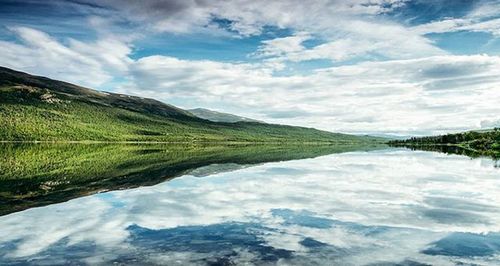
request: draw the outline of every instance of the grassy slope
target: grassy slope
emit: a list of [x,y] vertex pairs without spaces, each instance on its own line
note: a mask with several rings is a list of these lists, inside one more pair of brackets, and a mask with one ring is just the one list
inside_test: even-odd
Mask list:
[[381,141],[381,139],[333,133],[307,128],[246,122],[230,123],[217,123],[198,118],[186,111],[154,100],[118,94],[103,93],[67,83],[34,76],[4,68],[0,68],[0,122],[0,140],[5,141],[134,141],[225,142],[229,141],[240,142],[320,142],[353,143]]
[[500,129],[494,129],[492,130],[474,131],[436,136],[424,137],[418,138],[416,137],[405,140],[399,140],[388,142],[393,145],[413,147],[419,149],[441,151],[451,153],[458,153],[474,157],[479,156],[490,156],[496,158],[500,158]]
[[168,179],[188,173],[194,169],[208,165],[225,170],[224,166],[219,164],[249,164],[307,158],[334,153],[378,148],[377,146],[307,145],[227,145],[221,146],[153,144],[142,145],[130,144],[26,144],[0,143],[0,215],[36,206],[42,206],[102,191],[124,189],[160,183]]

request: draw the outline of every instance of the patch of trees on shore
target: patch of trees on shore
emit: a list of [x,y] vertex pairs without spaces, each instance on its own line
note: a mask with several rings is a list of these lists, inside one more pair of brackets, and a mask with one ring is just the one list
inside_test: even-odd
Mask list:
[[500,155],[500,128],[495,128],[491,130],[477,131],[473,131],[435,136],[419,137],[414,137],[404,140],[394,140],[389,142],[390,145],[397,146],[417,147],[432,146],[452,146],[472,151],[479,154],[488,155]]

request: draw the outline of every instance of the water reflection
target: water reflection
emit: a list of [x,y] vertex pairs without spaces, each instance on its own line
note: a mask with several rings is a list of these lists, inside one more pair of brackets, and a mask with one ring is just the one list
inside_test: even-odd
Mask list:
[[42,206],[104,191],[116,190],[153,185],[189,173],[200,177],[221,172],[231,171],[261,163],[314,157],[328,154],[359,150],[377,149],[381,146],[355,146],[305,145],[301,146],[287,145],[233,145],[229,146],[173,145],[150,144],[146,145],[98,144],[0,144],[0,153],[2,157],[0,164],[0,215],[38,206]]
[[392,146],[397,147],[405,147],[412,150],[434,151],[449,154],[455,154],[467,156],[473,158],[485,157],[489,157],[495,160],[495,167],[500,167],[500,154],[492,150],[482,150],[482,151],[467,149],[459,146],[447,145],[441,145],[437,144],[435,145],[429,144],[425,145],[405,144],[392,144]]
[[44,207],[30,209],[0,217],[0,264],[104,264],[117,263],[142,265],[153,264],[180,265],[222,265],[243,264],[276,265],[498,265],[500,260],[500,182],[498,170],[489,159],[471,159],[461,156],[400,149],[341,153],[309,159],[270,163],[222,172],[208,170],[186,175],[154,186],[102,193]]

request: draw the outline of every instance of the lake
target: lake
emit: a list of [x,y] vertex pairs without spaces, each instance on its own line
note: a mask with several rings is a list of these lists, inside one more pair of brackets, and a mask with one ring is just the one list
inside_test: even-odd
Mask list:
[[2,144],[3,158],[0,169],[0,199],[2,203],[0,221],[0,265],[130,264],[135,265],[451,265],[500,265],[500,169],[497,162],[487,158],[470,158],[466,156],[386,147],[276,147],[262,146],[212,147],[153,145],[116,145],[38,144],[34,145]]

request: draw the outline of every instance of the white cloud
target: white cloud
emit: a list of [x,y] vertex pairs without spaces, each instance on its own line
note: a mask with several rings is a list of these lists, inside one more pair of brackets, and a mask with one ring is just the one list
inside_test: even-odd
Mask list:
[[418,34],[438,33],[442,33],[446,32],[455,31],[461,28],[470,24],[472,22],[468,19],[465,19],[461,18],[459,19],[447,19],[439,21],[430,22],[430,23],[423,24],[413,27],[414,31],[420,33]]
[[[110,0],[106,1],[86,1],[91,3],[106,6],[120,11],[116,16],[144,24],[143,28],[154,31],[181,34],[186,33],[231,31],[240,36],[260,35],[266,25],[297,32],[294,36],[265,41],[256,54],[260,56],[271,56],[282,53],[291,54],[292,60],[297,61],[321,58],[329,58],[333,60],[343,60],[353,56],[374,53],[392,58],[399,56],[406,58],[443,54],[443,51],[433,46],[431,42],[417,33],[387,19],[376,15],[388,12],[406,4],[407,0],[321,0],[315,1],[281,0],[269,2],[240,0],[234,1],[154,1],[143,2]],[[324,40],[326,44],[301,55],[303,49],[302,42],[310,37],[309,34]],[[226,25],[217,25],[213,19],[226,20]]]
[[481,32],[485,32],[490,33],[498,37],[500,36],[500,19],[493,19],[485,21],[476,21],[472,19],[465,19],[461,18],[459,19],[448,19],[440,21],[433,22],[426,24],[420,25],[413,28],[416,32],[421,34],[436,33],[456,32],[460,31]]
[[301,52],[306,49],[302,44],[303,42],[312,38],[313,37],[303,31],[292,36],[262,41],[263,45],[259,47],[259,48],[255,54],[256,57],[282,56],[290,53]]
[[464,17],[460,18],[446,18],[442,20],[433,21],[431,22],[413,27],[414,31],[420,34],[455,32],[461,31],[480,32],[486,32],[500,38],[500,18],[497,17],[500,12],[500,3],[496,1],[484,1],[478,5]]
[[488,32],[496,36],[496,37],[500,37],[500,19],[493,19],[491,20],[485,21],[466,26],[458,30],[474,31],[475,32]]
[[251,35],[260,33],[264,25],[273,25],[283,28],[289,27],[296,28],[300,25],[307,27],[316,24],[321,24],[328,20],[336,20],[340,17],[358,15],[374,15],[388,12],[405,4],[406,0],[323,0],[306,2],[297,0],[281,0],[269,2],[240,0],[232,1],[204,1],[158,0],[143,2],[139,2],[131,0],[126,1],[110,0],[99,1],[93,0],[86,0],[79,3],[108,7],[122,12],[114,15],[134,21],[139,21],[143,23],[149,23],[151,28],[160,31],[179,33],[195,31],[206,26],[214,18],[221,18],[231,20],[230,28],[244,35]]
[[[423,32],[416,30],[411,30],[401,25],[385,21],[372,20],[367,20],[359,18],[347,18],[344,20],[334,21],[330,21],[331,25],[326,31],[319,35],[317,33],[323,31],[319,28],[307,28],[317,35],[316,37],[311,34],[300,32],[292,36],[263,41],[255,55],[258,57],[266,57],[270,61],[288,61],[297,62],[318,59],[329,59],[333,61],[343,61],[351,59],[355,57],[377,56],[392,59],[403,59],[423,57],[435,55],[444,55],[446,52],[434,46],[433,42],[422,36]],[[324,39],[323,43],[307,49],[302,42],[315,38]]]
[[497,73],[500,68],[500,58],[486,55],[468,56],[454,56],[449,55],[416,59],[361,63],[356,65],[327,68],[309,75],[274,76],[272,70],[259,65],[183,60],[170,57],[154,56],[140,59],[132,68],[133,83],[121,88],[122,92],[152,97],[185,107],[201,106],[229,111],[267,121],[315,127],[333,131],[354,132],[390,132],[427,134],[467,128],[478,128],[482,120],[494,118],[500,111],[498,104],[500,93],[497,89],[500,84],[500,78]]
[[481,128],[491,129],[492,128],[500,128],[500,119],[496,120],[485,120],[481,121],[480,126],[481,124]]
[[20,43],[4,41],[0,41],[0,60],[3,66],[9,67],[34,74],[46,76],[75,83],[80,85],[93,86],[99,86],[106,82],[111,81],[114,75],[123,75],[127,70],[129,65],[132,61],[128,56],[132,49],[125,43],[111,36],[101,38],[93,42],[84,42],[69,38],[66,44],[54,38],[43,32],[31,28],[23,27],[11,27],[10,30],[15,36]]
[[484,0],[480,2],[480,4],[475,7],[467,16],[467,17],[480,19],[487,19],[491,18],[498,17],[498,16],[500,12],[500,2],[499,2],[495,0]]

